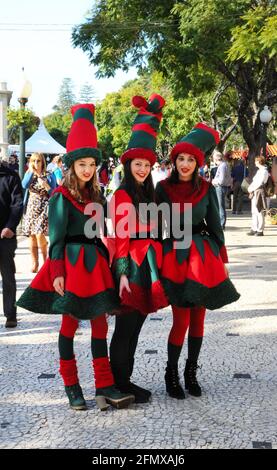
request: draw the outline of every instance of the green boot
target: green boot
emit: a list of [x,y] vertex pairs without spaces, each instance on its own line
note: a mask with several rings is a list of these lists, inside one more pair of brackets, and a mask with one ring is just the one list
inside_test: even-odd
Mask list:
[[75,410],[86,410],[87,406],[85,400],[83,396],[83,393],[80,385],[78,383],[71,386],[65,386],[65,390],[68,398],[69,400],[70,407]]
[[109,404],[118,409],[121,409],[126,407],[130,404],[134,402],[135,398],[133,394],[121,393],[114,385],[110,386],[96,389],[96,394],[95,398],[97,406],[103,411],[107,410]]

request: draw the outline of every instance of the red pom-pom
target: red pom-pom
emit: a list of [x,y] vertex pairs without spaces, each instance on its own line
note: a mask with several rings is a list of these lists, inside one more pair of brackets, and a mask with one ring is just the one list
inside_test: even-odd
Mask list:
[[142,108],[146,108],[148,104],[146,100],[146,99],[141,96],[134,96],[132,99],[132,103],[135,107],[139,108],[144,107]]
[[160,112],[165,105],[165,101],[163,97],[160,95],[155,93],[151,95],[149,99],[149,102],[151,102],[155,100],[157,100],[159,103],[159,108],[157,109],[157,113],[158,111]]

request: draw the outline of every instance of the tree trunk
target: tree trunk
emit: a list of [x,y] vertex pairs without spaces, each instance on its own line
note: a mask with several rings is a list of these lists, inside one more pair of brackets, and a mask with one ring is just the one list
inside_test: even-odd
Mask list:
[[247,159],[248,168],[249,172],[249,175],[252,182],[253,177],[255,174],[257,170],[257,168],[255,165],[255,157],[260,155],[260,142],[255,142],[255,145],[251,145],[253,146],[249,147],[249,151]]

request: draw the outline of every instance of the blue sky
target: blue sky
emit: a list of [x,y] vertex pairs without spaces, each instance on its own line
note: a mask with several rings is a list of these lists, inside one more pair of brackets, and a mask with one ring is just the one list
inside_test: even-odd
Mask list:
[[[127,80],[135,78],[137,72],[133,69],[127,74],[119,71],[114,78],[96,80],[95,75],[96,68],[90,66],[86,54],[80,49],[74,49],[71,45],[71,25],[80,24],[85,18],[86,14],[95,2],[90,0],[1,0],[0,29],[0,81],[7,81],[9,91],[13,91],[11,105],[17,108],[18,104],[16,94],[23,65],[27,78],[31,81],[33,90],[27,105],[38,115],[42,117],[52,112],[52,106],[56,103],[60,86],[64,77],[71,77],[75,85],[75,92],[77,96],[80,88],[85,82],[89,82],[93,87],[98,99],[102,99],[109,92],[118,90]],[[51,24],[58,24],[57,29],[64,29],[67,31],[38,31],[38,29],[49,29]],[[19,27],[26,31],[18,31]],[[30,24],[35,26],[26,26]]]

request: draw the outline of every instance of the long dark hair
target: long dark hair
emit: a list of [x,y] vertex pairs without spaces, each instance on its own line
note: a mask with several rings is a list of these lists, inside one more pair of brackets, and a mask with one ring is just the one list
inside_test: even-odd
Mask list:
[[[199,174],[199,166],[197,162],[196,165],[196,166],[194,171],[192,175],[192,181],[193,189],[195,190],[199,190],[201,185],[201,180]],[[176,165],[176,160],[175,160],[171,173],[168,179],[168,182],[171,184],[175,184],[179,182],[180,180],[178,171]]]
[[124,177],[120,186],[119,189],[125,189],[131,198],[137,212],[138,212],[139,208],[139,203],[148,203],[155,202],[155,193],[152,178],[151,171],[145,180],[143,184],[139,184],[136,180],[132,174],[131,169],[131,160],[127,160],[127,161],[124,165]]

